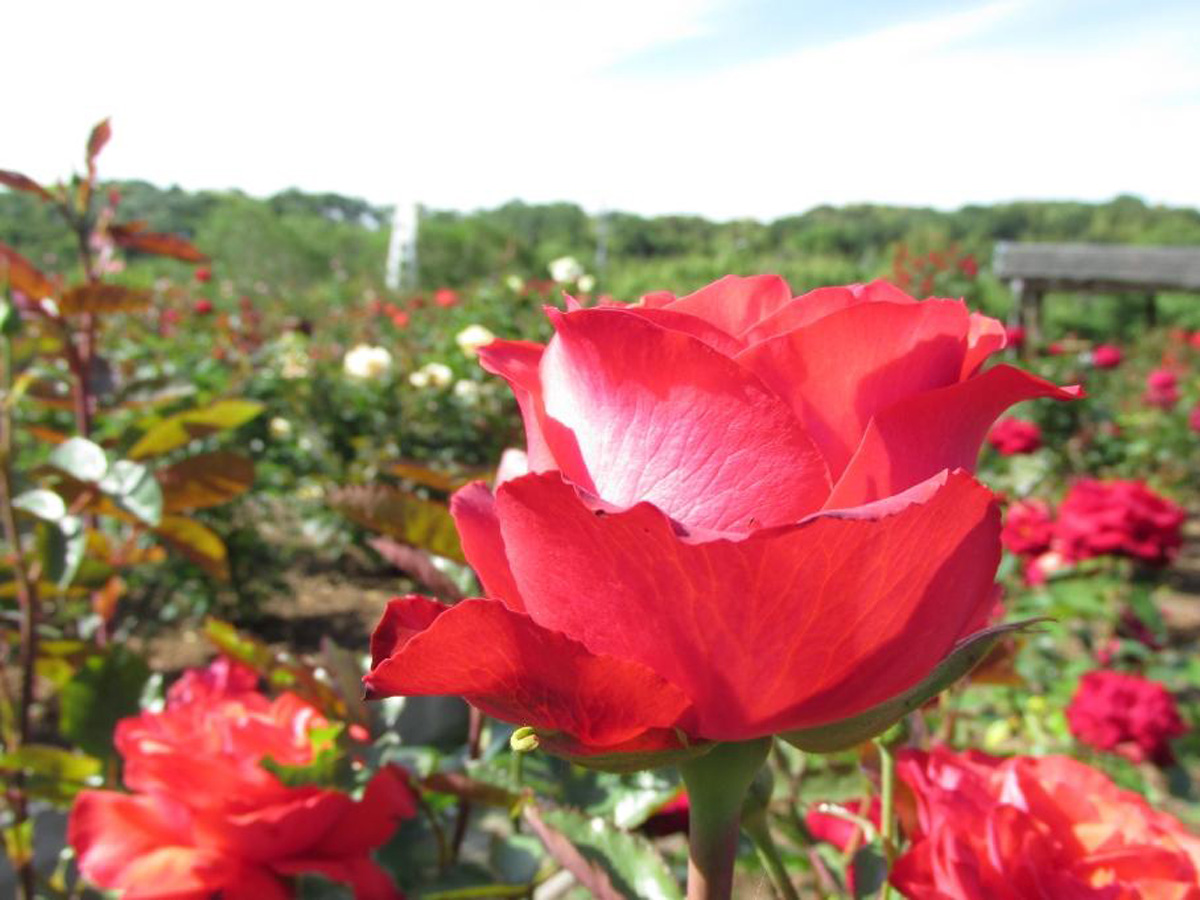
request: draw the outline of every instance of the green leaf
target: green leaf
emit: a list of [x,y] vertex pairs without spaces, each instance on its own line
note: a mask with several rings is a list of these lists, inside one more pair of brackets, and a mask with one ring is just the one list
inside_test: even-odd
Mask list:
[[466,563],[453,519],[445,503],[426,499],[400,489],[383,485],[343,487],[332,491],[329,496],[330,504],[349,519],[366,528],[380,532],[399,541],[461,563]]
[[104,449],[91,441],[81,437],[72,437],[57,446],[48,459],[50,465],[81,481],[91,483],[99,482],[108,471],[108,464]]
[[648,839],[618,829],[603,819],[588,817],[567,809],[539,809],[531,804],[522,811],[531,828],[554,858],[572,873],[580,883],[599,898],[644,898],[648,900],[683,900],[683,894],[662,857]]
[[118,720],[139,713],[139,699],[144,685],[150,675],[150,668],[143,659],[121,645],[110,646],[107,652],[89,657],[61,692],[60,729],[64,737],[91,755],[103,758],[111,756],[113,734]]
[[34,489],[22,493],[13,499],[12,505],[15,509],[19,509],[47,522],[55,522],[66,515],[67,509],[65,502],[57,493],[44,489]]
[[119,460],[113,464],[110,470],[100,482],[99,487],[122,508],[152,527],[158,526],[162,521],[164,504],[162,488],[149,469],[141,464],[125,460]]
[[0,754],[0,770],[11,772],[23,772],[57,780],[63,780],[84,783],[102,772],[102,761],[94,757],[76,753],[64,748],[47,745],[27,744],[10,753]]
[[337,787],[340,777],[348,773],[349,758],[339,750],[338,740],[344,730],[344,724],[336,723],[320,728],[313,728],[308,733],[313,755],[310,763],[303,766],[291,766],[278,763],[269,755],[259,762],[264,768],[276,775],[285,786],[294,787],[314,785],[326,787]]
[[239,400],[218,401],[206,407],[182,412],[157,422],[136,442],[127,455],[134,460],[164,453],[185,445],[194,439],[237,427],[261,414],[266,408],[258,402]]
[[984,629],[964,639],[951,652],[924,680],[906,691],[870,709],[844,720],[810,728],[782,733],[778,736],[802,750],[819,753],[829,753],[851,748],[878,735],[965,675],[987,655],[995,644],[1006,635],[1023,630],[1045,619],[1029,619]]
[[65,516],[56,522],[44,522],[39,524],[38,543],[43,565],[43,574],[60,588],[65,588],[73,581],[84,559],[87,548],[87,533],[82,519],[76,516]]

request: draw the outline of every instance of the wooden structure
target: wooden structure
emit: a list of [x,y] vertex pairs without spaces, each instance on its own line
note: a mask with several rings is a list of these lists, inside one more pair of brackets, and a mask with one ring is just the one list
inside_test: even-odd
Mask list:
[[1160,291],[1200,292],[1200,247],[1029,243],[1000,242],[996,245],[993,260],[994,275],[1008,283],[1016,298],[1018,315],[1031,340],[1039,340],[1044,295],[1050,291],[1068,292],[1131,293],[1141,295],[1149,322],[1155,319],[1155,294]]

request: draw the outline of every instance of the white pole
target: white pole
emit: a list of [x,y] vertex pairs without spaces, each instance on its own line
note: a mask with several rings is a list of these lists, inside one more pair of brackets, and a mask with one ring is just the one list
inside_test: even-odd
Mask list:
[[390,290],[415,289],[417,285],[417,269],[418,259],[417,250],[419,226],[419,206],[416,202],[401,200],[396,203],[389,242],[385,273],[385,284]]

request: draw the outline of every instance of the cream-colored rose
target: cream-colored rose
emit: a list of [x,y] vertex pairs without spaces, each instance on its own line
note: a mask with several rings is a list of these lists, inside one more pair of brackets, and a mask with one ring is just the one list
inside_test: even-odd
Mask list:
[[392,367],[392,356],[386,348],[364,344],[359,344],[347,352],[343,360],[343,366],[345,374],[352,378],[363,380],[375,379],[383,375]]
[[409,375],[408,380],[411,385],[418,388],[434,387],[441,388],[448,386],[454,378],[453,373],[449,366],[439,362],[429,362]]
[[476,357],[478,349],[489,344],[497,338],[490,330],[479,324],[471,324],[458,333],[455,339],[462,352],[469,357]]

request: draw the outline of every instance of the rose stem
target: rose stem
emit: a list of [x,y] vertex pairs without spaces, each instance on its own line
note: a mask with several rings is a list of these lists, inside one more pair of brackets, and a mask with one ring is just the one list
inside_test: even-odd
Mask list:
[[730,900],[736,858],[742,807],[748,788],[765,760],[771,745],[770,737],[747,742],[719,744],[705,755],[680,765],[680,769],[688,792],[690,812],[689,839],[688,900]]

